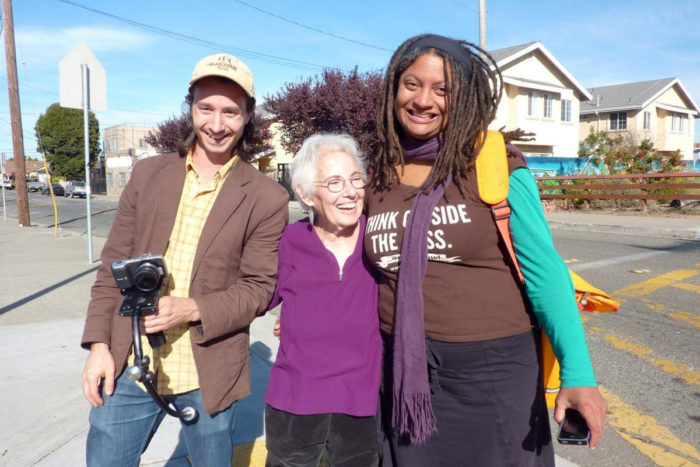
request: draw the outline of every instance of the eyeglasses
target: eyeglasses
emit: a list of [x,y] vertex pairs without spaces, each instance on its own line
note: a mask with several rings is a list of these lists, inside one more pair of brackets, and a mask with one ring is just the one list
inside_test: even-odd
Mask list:
[[344,189],[346,180],[348,180],[353,188],[358,189],[362,189],[366,187],[366,182],[364,178],[360,175],[353,175],[349,180],[341,177],[335,177],[325,181],[315,182],[314,181],[314,185],[321,186],[325,187],[329,192],[334,193],[339,193]]

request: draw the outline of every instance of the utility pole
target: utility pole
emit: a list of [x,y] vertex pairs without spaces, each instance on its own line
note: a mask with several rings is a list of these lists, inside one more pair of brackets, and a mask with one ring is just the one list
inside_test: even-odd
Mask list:
[[486,0],[479,0],[479,45],[482,50],[487,50],[486,29]]
[[31,226],[26,185],[26,168],[22,130],[22,126],[16,63],[16,51],[14,37],[13,14],[11,0],[2,0],[2,22],[4,30],[8,88],[14,158],[16,171],[15,172],[18,224],[24,226]]

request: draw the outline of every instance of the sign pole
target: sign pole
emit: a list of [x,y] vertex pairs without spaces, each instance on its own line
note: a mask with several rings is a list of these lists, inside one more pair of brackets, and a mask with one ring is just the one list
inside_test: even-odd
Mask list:
[[[82,109],[84,113],[84,141],[85,171],[88,248],[88,256],[91,264],[94,260],[93,255],[91,211],[91,198],[92,190],[90,176],[90,152],[89,113],[90,109],[97,110],[106,110],[106,89],[105,72],[103,67],[90,51],[85,44],[79,44],[75,49],[59,62],[60,105],[67,108]],[[78,86],[78,82],[82,82],[82,94]]]
[[5,189],[4,185],[5,175],[4,169],[5,161],[5,155],[3,152],[0,156],[0,175],[2,182],[2,193],[3,213],[3,217],[5,222],[7,220],[6,211],[6,206]]
[[94,263],[93,254],[92,236],[91,215],[91,194],[90,171],[89,132],[89,69],[87,64],[81,64],[82,78],[83,107],[84,117],[84,139],[85,161],[85,178],[86,200],[86,215],[87,225],[88,247],[88,258],[90,263]]

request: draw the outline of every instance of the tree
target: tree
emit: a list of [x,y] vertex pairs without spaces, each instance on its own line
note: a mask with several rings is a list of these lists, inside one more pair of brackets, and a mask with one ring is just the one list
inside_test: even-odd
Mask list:
[[[145,138],[146,143],[154,147],[160,153],[167,153],[176,152],[178,143],[179,136],[183,130],[183,126],[189,117],[189,113],[184,113],[178,117],[174,116],[158,125],[156,130],[148,133]],[[270,124],[270,120],[263,120],[256,112],[253,116],[253,121],[257,130],[257,135],[250,139],[250,153],[255,154],[271,147],[268,142],[270,138],[269,128]]]
[[146,143],[152,146],[160,153],[169,153],[177,151],[177,142],[183,124],[188,116],[183,114],[178,117],[174,116],[158,124],[157,128],[155,132],[151,131],[146,135],[145,139]]
[[654,143],[650,139],[640,138],[637,134],[630,132],[617,133],[599,132],[592,131],[589,135],[581,144],[579,150],[579,157],[589,158],[594,167],[604,167],[609,174],[626,173],[632,174],[657,172],[662,173],[680,171],[682,164],[682,157],[679,151],[669,152],[659,150],[654,147]]
[[297,152],[305,138],[317,132],[346,132],[353,136],[367,155],[373,153],[378,143],[376,135],[376,120],[381,92],[382,74],[380,70],[358,74],[357,67],[348,74],[338,70],[325,70],[321,75],[296,83],[287,83],[282,90],[275,95],[266,97],[265,109],[272,113],[281,124],[282,131],[281,140],[284,149],[293,153]]
[[[85,176],[84,135],[84,129],[83,125],[84,115],[82,110],[61,107],[57,102],[47,108],[46,113],[39,116],[34,127],[38,143],[37,151],[45,152],[52,176],[62,177],[72,180],[83,180]],[[90,167],[95,163],[100,151],[99,123],[93,112],[89,112],[88,118],[89,150]]]

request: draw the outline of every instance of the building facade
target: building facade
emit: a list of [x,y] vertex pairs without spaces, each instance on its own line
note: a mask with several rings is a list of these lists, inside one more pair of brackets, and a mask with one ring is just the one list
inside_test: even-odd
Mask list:
[[151,126],[118,125],[103,129],[103,143],[105,162],[105,172],[107,196],[120,196],[129,179],[134,164],[140,159],[156,155],[157,151],[151,146],[147,144],[145,139],[149,132],[156,131],[156,127]]
[[579,137],[582,141],[592,132],[627,132],[639,140],[647,139],[653,142],[655,147],[662,151],[680,151],[684,160],[693,161],[694,132],[695,120],[700,114],[700,110],[677,77],[655,80],[621,84],[587,89],[592,95],[591,101],[584,103],[581,108]]
[[515,143],[526,156],[576,157],[578,152],[579,110],[582,101],[590,99],[589,93],[539,41],[492,51],[490,53],[497,63],[503,77],[504,91],[495,119],[490,126],[491,130],[505,127],[506,132],[519,128],[527,132],[535,133],[532,141]]

